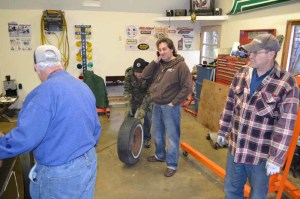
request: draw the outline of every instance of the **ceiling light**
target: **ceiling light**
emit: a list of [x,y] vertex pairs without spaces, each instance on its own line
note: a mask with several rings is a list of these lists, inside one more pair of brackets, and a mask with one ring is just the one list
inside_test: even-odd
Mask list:
[[83,0],[82,6],[89,7],[101,7],[101,3],[100,0],[85,0],[84,2]]

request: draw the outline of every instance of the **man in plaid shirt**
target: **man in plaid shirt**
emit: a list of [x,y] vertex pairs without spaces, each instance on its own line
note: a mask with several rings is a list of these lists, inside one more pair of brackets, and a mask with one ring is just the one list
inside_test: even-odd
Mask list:
[[250,198],[261,199],[267,198],[269,180],[269,176],[280,172],[280,168],[284,163],[284,159],[290,143],[293,132],[299,104],[299,90],[295,78],[290,74],[282,69],[275,60],[277,53],[280,49],[280,45],[276,37],[270,34],[261,34],[256,37],[248,44],[242,46],[249,54],[249,64],[239,70],[235,76],[231,84],[225,107],[220,120],[220,130],[218,136],[218,144],[223,145],[227,143],[226,137],[230,136],[229,146],[224,187],[226,198],[230,199],[243,198],[244,186],[247,180],[249,181],[251,188]]

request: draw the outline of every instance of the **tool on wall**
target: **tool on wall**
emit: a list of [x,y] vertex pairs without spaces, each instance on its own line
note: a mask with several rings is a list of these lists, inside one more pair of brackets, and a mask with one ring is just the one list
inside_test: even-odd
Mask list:
[[79,63],[77,64],[77,68],[80,69],[82,69],[82,76],[78,77],[81,79],[84,75],[87,69],[88,68],[92,69],[93,68],[92,55],[92,43],[86,40],[91,38],[91,25],[75,25],[75,33],[76,39],[80,39],[81,40],[76,42],[76,46],[80,48],[77,54],[76,55],[76,60],[81,63]]
[[69,44],[67,32],[67,25],[64,12],[60,10],[44,10],[41,19],[41,43],[43,44],[47,44],[54,45],[60,50],[62,57],[63,65],[65,69],[66,69],[69,63]]
[[110,113],[109,102],[107,98],[107,93],[104,81],[101,77],[93,73],[92,50],[92,43],[86,40],[91,39],[91,25],[75,25],[75,38],[80,40],[75,42],[76,46],[80,48],[76,54],[76,59],[79,63],[77,64],[77,68],[81,70],[82,68],[82,73],[80,74],[79,79],[82,79],[90,88],[95,96],[96,100],[97,111],[98,115],[106,115],[109,119]]

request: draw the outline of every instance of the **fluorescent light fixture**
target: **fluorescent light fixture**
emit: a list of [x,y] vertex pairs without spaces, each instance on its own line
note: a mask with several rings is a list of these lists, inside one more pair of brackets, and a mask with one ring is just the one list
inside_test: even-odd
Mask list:
[[82,5],[86,7],[101,7],[101,3],[100,0],[86,0],[84,1],[83,1]]

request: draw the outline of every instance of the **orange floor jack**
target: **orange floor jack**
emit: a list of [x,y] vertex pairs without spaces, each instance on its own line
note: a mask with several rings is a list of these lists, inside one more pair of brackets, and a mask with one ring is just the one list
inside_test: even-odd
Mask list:
[[[298,113],[295,125],[294,131],[290,145],[290,146],[286,155],[286,160],[284,168],[281,174],[275,174],[270,177],[269,188],[269,192],[276,192],[276,199],[280,199],[284,190],[288,194],[294,199],[300,199],[300,190],[293,184],[287,180],[287,177],[289,172],[297,142],[299,136],[300,128],[300,109],[298,109]],[[202,154],[198,151],[186,143],[182,141],[180,145],[183,151],[183,155],[186,156],[189,154],[195,158],[223,179],[224,179],[226,174],[225,170]],[[250,186],[245,184],[244,192],[244,196],[248,199],[250,192]],[[298,85],[300,85],[300,77],[297,78]]]
[[110,108],[108,107],[106,108],[97,108],[97,111],[98,115],[106,115],[108,119],[110,116]]

